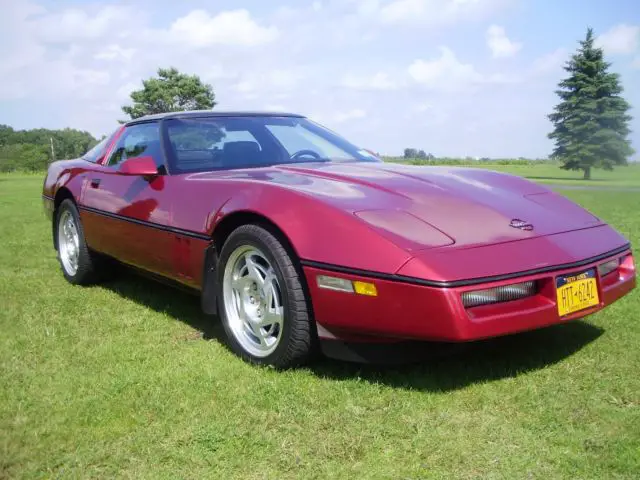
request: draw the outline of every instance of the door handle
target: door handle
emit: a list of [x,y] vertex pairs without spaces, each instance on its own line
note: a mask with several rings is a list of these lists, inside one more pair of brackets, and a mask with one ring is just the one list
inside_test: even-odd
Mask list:
[[100,184],[101,180],[97,178],[95,178],[90,181],[90,186],[93,188],[98,188]]

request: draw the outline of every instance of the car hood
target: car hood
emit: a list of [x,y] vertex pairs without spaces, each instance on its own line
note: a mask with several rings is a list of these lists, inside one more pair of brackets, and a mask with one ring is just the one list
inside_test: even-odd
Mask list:
[[[314,163],[279,165],[270,167],[202,173],[189,176],[194,180],[218,180],[240,181],[247,184],[259,183],[269,188],[283,188],[301,193],[347,214],[352,218],[364,222],[408,252],[449,245],[461,248],[521,240],[594,227],[603,224],[599,219],[564,197],[540,185],[520,177],[478,168],[414,166],[385,163],[348,163]],[[321,221],[321,209],[318,209],[316,221]]]
[[514,241],[592,227],[602,224],[600,220],[574,203],[544,187],[519,177],[482,169],[411,166],[380,163],[334,164],[291,165],[276,167],[272,180],[315,196],[355,215],[408,250],[416,250],[454,244],[459,247]]

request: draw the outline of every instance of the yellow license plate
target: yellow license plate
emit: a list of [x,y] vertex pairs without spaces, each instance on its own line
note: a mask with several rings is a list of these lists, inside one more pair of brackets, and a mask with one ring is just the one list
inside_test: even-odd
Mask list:
[[565,316],[570,314],[599,304],[599,300],[595,270],[593,269],[578,274],[561,276],[556,278],[556,287],[558,312],[560,316]]

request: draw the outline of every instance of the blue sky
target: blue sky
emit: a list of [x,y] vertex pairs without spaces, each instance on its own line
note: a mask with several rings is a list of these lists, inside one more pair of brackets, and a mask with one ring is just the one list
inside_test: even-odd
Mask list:
[[626,97],[633,106],[632,146],[640,152],[640,3],[636,0],[603,1],[599,0],[277,0],[190,0],[90,1],[0,0],[0,122],[19,128],[81,128],[100,136],[114,129],[131,92],[160,67],[175,66],[186,73],[195,74],[214,86],[220,109],[283,110],[302,113],[339,132],[360,146],[387,154],[398,154],[407,146],[422,148],[438,156],[545,157],[553,147],[546,135],[552,128],[546,117],[557,101],[553,91],[564,74],[562,65],[591,25],[615,72],[620,73]]

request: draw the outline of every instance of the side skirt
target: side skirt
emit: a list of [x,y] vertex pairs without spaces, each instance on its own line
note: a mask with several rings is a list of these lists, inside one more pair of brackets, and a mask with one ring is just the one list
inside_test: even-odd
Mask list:
[[101,254],[99,254],[115,263],[119,267],[126,271],[133,273],[139,276],[165,285],[176,289],[195,296],[201,295],[198,289],[191,287],[171,278],[151,272],[135,266],[124,263],[112,257]]

